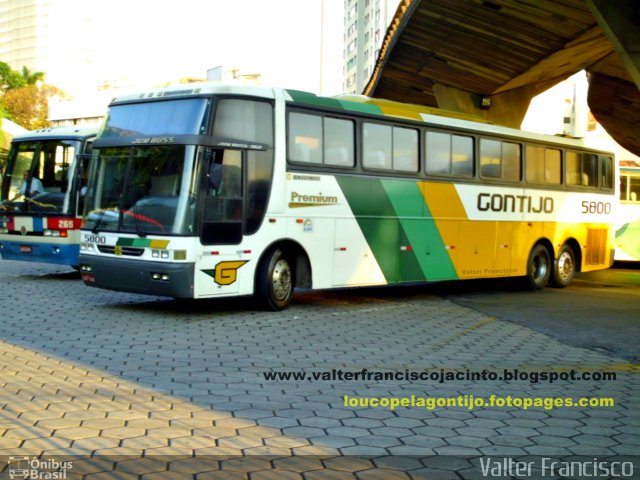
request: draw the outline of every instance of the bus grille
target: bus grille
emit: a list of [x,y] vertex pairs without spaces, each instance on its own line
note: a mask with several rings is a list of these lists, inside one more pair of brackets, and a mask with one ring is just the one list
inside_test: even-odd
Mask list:
[[605,263],[606,259],[607,246],[608,230],[606,229],[589,229],[587,232],[587,246],[585,260],[585,265],[600,265]]
[[[144,248],[126,247],[121,248],[122,253],[120,254],[127,256],[142,256],[144,252]],[[99,245],[98,249],[101,253],[115,255],[115,247],[111,246]]]

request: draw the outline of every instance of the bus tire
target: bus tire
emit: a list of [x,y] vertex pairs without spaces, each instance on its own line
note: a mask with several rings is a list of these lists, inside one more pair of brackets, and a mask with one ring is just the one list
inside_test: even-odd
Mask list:
[[548,283],[552,271],[551,258],[549,252],[545,246],[541,244],[537,244],[533,248],[530,253],[527,264],[527,271],[526,282],[528,287],[533,290],[543,289]]
[[575,255],[572,248],[566,244],[561,247],[561,248],[553,265],[553,269],[551,279],[551,285],[557,288],[565,288],[571,283],[575,275],[576,271]]
[[282,249],[277,248],[265,256],[260,265],[257,272],[256,283],[256,297],[261,306],[268,310],[275,311],[285,310],[290,304],[293,294],[295,278],[291,260]]

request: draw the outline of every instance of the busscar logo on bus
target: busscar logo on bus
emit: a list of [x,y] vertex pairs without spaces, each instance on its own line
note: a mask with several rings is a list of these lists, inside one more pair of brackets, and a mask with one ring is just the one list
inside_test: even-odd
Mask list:
[[161,137],[138,137],[132,140],[132,144],[160,144],[171,143],[175,142],[175,137],[171,136],[163,136]]
[[293,191],[290,197],[289,208],[297,208],[317,206],[321,206],[338,205],[338,196],[323,195],[321,192],[316,195],[303,194]]
[[522,195],[479,193],[477,199],[477,209],[480,211],[486,211],[512,213],[553,213],[554,207],[554,201],[552,197],[535,197],[527,195]]

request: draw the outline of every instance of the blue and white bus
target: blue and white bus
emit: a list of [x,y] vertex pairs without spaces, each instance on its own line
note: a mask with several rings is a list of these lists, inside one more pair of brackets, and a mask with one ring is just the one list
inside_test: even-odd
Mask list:
[[79,250],[79,232],[83,207],[84,181],[87,175],[92,146],[98,128],[59,127],[39,130],[14,137],[9,151],[6,172],[3,172],[0,199],[0,254],[3,259],[20,260],[77,266]]

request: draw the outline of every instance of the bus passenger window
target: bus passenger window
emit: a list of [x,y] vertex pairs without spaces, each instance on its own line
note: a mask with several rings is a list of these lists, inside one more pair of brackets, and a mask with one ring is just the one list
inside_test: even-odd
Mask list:
[[449,134],[428,131],[426,134],[426,172],[432,174],[450,174],[451,148]]
[[502,142],[502,154],[501,158],[502,162],[502,179],[506,180],[519,181],[521,178],[521,149],[520,144],[509,142]]
[[542,184],[552,184],[559,185],[561,182],[561,153],[559,149],[554,149],[533,145],[526,145],[526,180],[531,183]]
[[562,168],[561,163],[561,151],[558,149],[551,149],[547,148],[545,151],[545,174],[544,179],[545,183],[559,185],[561,182],[561,172]]
[[496,178],[500,178],[504,180],[519,181],[521,178],[521,145],[517,143],[486,139],[481,139],[480,146],[480,175],[483,177]]
[[599,155],[600,162],[601,182],[601,188],[608,189],[613,188],[613,160],[610,156]]
[[640,202],[640,177],[636,176],[629,176],[629,196],[628,200],[634,202]]
[[368,123],[363,123],[363,167],[373,169],[391,169],[392,155],[392,130],[390,126]]
[[597,172],[597,155],[573,151],[567,151],[567,161],[566,165],[567,173],[567,184],[575,186],[597,186],[598,181]]
[[327,165],[350,167],[354,167],[354,145],[355,141],[354,126],[354,122],[350,120],[339,119],[335,118],[324,118],[324,163]]
[[473,147],[473,138],[465,136],[451,135],[451,142],[452,159],[451,168],[451,174],[458,176],[469,177],[473,176],[473,166],[474,162]]
[[501,141],[482,139],[480,143],[480,176],[487,178],[500,178],[501,174]]
[[290,161],[305,163],[318,164],[322,164],[322,117],[315,115],[311,115],[294,112],[289,113],[288,152],[288,157]]
[[473,175],[473,164],[474,160],[473,151],[473,138],[471,137],[429,131],[426,134],[426,169],[427,173],[470,177]]
[[598,174],[597,155],[584,153],[583,152],[582,157],[583,184],[583,185],[596,187],[598,184]]
[[574,151],[566,151],[566,181],[568,185],[582,185],[582,178],[581,165],[578,160],[578,153]]
[[619,199],[622,201],[626,201],[630,200],[629,184],[630,176],[621,174],[620,177],[620,194]]
[[418,131],[413,129],[393,127],[393,169],[398,171],[413,172],[418,172]]

